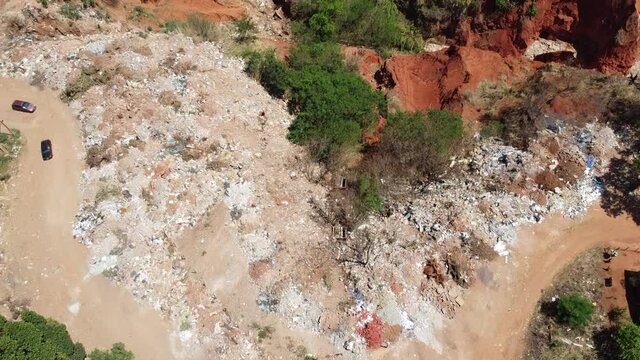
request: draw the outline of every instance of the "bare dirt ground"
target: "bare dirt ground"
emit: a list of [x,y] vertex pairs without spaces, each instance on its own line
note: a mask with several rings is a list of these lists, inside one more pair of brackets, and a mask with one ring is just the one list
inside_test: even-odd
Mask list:
[[613,218],[608,216],[598,207],[593,207],[585,217],[576,221],[556,216],[548,218],[543,224],[523,229],[520,234],[520,240],[515,246],[507,264],[502,257],[481,270],[485,274],[478,277],[485,281],[478,281],[465,299],[466,304],[445,331],[443,338],[450,350],[444,353],[446,357],[454,359],[516,359],[523,351],[526,326],[543,289],[549,285],[555,275],[580,253],[597,245],[611,241],[621,244],[638,244],[640,237],[640,228],[630,219],[621,217]]
[[[80,138],[76,124],[68,109],[52,91],[42,91],[16,80],[0,79],[0,119],[4,119],[8,125],[22,132],[25,144],[18,162],[17,174],[10,179],[2,193],[2,218],[0,275],[2,283],[0,298],[14,302],[30,302],[29,307],[66,324],[73,338],[85,344],[87,348],[110,347],[113,342],[122,341],[141,359],[172,359],[168,326],[153,309],[137,303],[128,291],[113,285],[104,277],[87,277],[87,249],[71,237],[71,226],[80,203],[78,185],[83,163],[79,158]],[[16,98],[32,101],[39,106],[35,114],[24,114],[11,111],[9,104]],[[54,158],[46,163],[42,161],[39,150],[39,142],[47,138],[52,140]]]
[[629,315],[628,303],[626,295],[625,282],[625,271],[640,271],[640,241],[632,244],[612,242],[606,244],[609,248],[614,249],[618,252],[618,256],[613,258],[609,263],[602,263],[606,276],[612,278],[612,287],[603,287],[603,292],[601,302],[602,307],[607,311],[616,308],[624,309],[627,315]]

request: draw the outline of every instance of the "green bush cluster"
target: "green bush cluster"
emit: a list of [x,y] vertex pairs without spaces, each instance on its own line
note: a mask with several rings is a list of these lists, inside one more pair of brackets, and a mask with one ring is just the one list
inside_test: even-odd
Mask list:
[[[21,314],[20,320],[10,321],[0,315],[0,360],[85,360],[87,356],[84,346],[78,342],[73,342],[65,326],[51,319],[42,316],[32,311],[26,311]],[[133,360],[135,355],[125,349],[124,345],[120,343],[115,343],[111,350],[104,351],[100,350],[95,350],[89,354],[88,359],[93,360]]]
[[568,325],[575,328],[584,328],[590,322],[596,307],[585,298],[575,293],[568,296],[563,296],[559,298],[556,307],[556,313],[557,319],[560,323]]
[[404,17],[392,0],[380,0],[376,1],[366,0],[299,0],[292,3],[292,17],[297,20],[296,33],[303,38],[310,38],[315,41],[339,41],[354,45],[361,45],[370,47],[380,50],[396,49],[404,51],[419,51],[423,45],[422,39],[418,32]]
[[444,30],[451,30],[451,33],[455,31],[460,20],[464,18],[471,10],[475,10],[477,1],[475,0],[433,0],[427,1],[405,0],[394,0],[401,12],[428,37],[442,35]]
[[620,360],[635,360],[640,359],[640,326],[631,323],[627,323],[622,325],[614,332],[613,337],[617,350],[618,356]]
[[383,199],[379,191],[379,186],[377,181],[373,177],[365,175],[361,175],[358,182],[358,197],[357,206],[361,212],[365,213],[371,211],[379,212],[382,211],[383,205]]
[[24,359],[43,360],[47,359],[84,360],[86,356],[85,350],[82,344],[73,342],[68,333],[65,326],[53,320],[45,318],[32,311],[25,311],[21,316],[21,320],[17,321],[8,321],[4,318],[0,317],[0,359]]
[[379,92],[375,91],[359,76],[346,69],[343,56],[337,44],[324,42],[299,45],[291,51],[290,61],[286,64],[277,59],[273,51],[265,52],[252,51],[245,54],[245,70],[260,82],[271,95],[287,99],[289,108],[296,116],[289,130],[288,138],[294,143],[308,146],[313,156],[319,160],[329,162],[333,160],[339,152],[347,147],[353,149],[359,146],[362,136],[362,131],[374,125],[380,110],[385,107],[384,97]]
[[77,20],[81,18],[80,10],[78,6],[76,4],[70,3],[64,3],[60,8],[59,12],[63,16],[69,19],[73,20]]
[[377,174],[393,174],[397,177],[408,177],[408,178],[439,175],[445,170],[449,158],[460,150],[463,144],[464,134],[464,125],[461,117],[446,110],[431,110],[427,112],[417,112],[413,113],[401,112],[395,113],[388,116],[386,125],[382,131],[381,141],[376,147],[369,165]]

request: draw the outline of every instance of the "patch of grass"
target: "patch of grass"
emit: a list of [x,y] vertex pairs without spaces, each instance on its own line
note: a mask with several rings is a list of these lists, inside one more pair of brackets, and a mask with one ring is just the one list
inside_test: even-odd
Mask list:
[[170,20],[172,21],[168,21],[161,25],[162,28],[165,33],[172,33],[177,31],[181,29],[181,24],[179,21],[175,20]]
[[257,337],[259,342],[261,342],[266,339],[271,339],[272,335],[273,334],[275,330],[273,327],[269,326],[268,325],[263,327],[256,323],[253,323],[252,326],[256,331],[257,329]]
[[81,17],[80,11],[79,7],[75,4],[71,3],[64,3],[60,8],[59,13],[63,16],[71,20],[79,20]]
[[101,202],[106,200],[121,195],[121,190],[119,186],[114,184],[102,184],[99,188],[96,194],[94,202],[96,205]]
[[255,24],[250,17],[245,17],[235,22],[236,37],[236,41],[242,43],[251,42],[256,39],[256,35],[257,29]]
[[109,83],[113,75],[111,71],[104,70],[100,70],[93,66],[88,66],[90,67],[83,68],[79,76],[73,81],[69,83],[61,95],[61,99],[66,102],[69,102],[77,98],[92,87],[99,85],[105,85]]
[[536,1],[534,0],[528,7],[526,11],[525,15],[529,17],[534,17],[538,14]]
[[182,29],[185,34],[201,41],[207,42],[208,41],[217,41],[220,35],[219,30],[216,23],[210,21],[197,15],[190,15],[187,19],[187,21],[183,24]]
[[5,181],[10,178],[11,164],[13,159],[17,157],[22,146],[22,140],[21,133],[17,130],[13,128],[13,134],[0,133],[0,181]]
[[504,136],[505,126],[503,123],[497,120],[490,120],[483,123],[480,133],[481,137],[486,138],[496,138],[500,139]]
[[376,180],[369,176],[361,175],[358,182],[358,199],[357,206],[364,212],[382,212],[384,200],[379,192],[379,186]]

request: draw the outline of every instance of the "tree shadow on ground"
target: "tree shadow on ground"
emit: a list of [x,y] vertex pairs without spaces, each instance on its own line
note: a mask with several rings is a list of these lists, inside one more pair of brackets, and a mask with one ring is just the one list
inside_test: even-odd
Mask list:
[[620,142],[625,145],[625,150],[621,151],[618,157],[612,159],[607,172],[598,178],[602,186],[601,206],[608,215],[615,217],[625,214],[632,218],[635,223],[640,225],[640,156],[640,108],[640,98],[636,93],[636,96],[618,99],[608,104],[608,111],[607,120],[621,140]]
[[608,215],[615,217],[625,214],[629,216],[638,224],[640,224],[640,162],[632,159],[637,151],[632,150],[628,150],[622,153],[620,157],[612,159],[610,163],[609,171],[598,179],[602,185],[602,195],[601,206]]
[[615,327],[608,327],[593,332],[593,340],[596,352],[598,359],[604,360],[617,359],[617,349],[615,343],[613,339],[613,334],[615,331]]

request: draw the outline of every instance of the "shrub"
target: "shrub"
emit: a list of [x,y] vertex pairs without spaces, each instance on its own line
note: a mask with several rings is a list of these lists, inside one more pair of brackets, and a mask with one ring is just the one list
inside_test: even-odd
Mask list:
[[109,71],[104,70],[100,70],[93,66],[88,66],[90,67],[83,68],[79,76],[73,81],[67,84],[66,88],[61,95],[61,99],[64,101],[69,102],[75,99],[82,94],[90,89],[91,87],[99,85],[104,85],[110,82],[113,74]]
[[578,294],[574,294],[560,297],[556,306],[556,315],[559,322],[575,328],[584,328],[590,321],[596,307],[586,299]]
[[537,11],[536,1],[534,0],[528,7],[526,12],[526,16],[531,17],[533,17],[537,16],[538,12]]
[[358,206],[362,212],[366,212],[373,211],[378,212],[382,211],[383,205],[383,199],[379,193],[379,186],[377,181],[371,177],[366,175],[361,175],[358,182]]
[[283,98],[289,87],[288,82],[289,75],[287,67],[276,58],[275,51],[260,52],[256,51],[250,51],[243,54],[245,61],[245,71],[254,78],[274,97]]
[[613,334],[613,338],[616,345],[619,359],[624,360],[635,360],[640,359],[640,326],[630,323],[626,323],[618,328]]
[[371,150],[368,166],[376,173],[390,175],[394,177],[420,177],[428,175],[436,175],[444,171],[449,157],[458,152],[463,144],[464,129],[461,117],[446,110],[432,110],[425,113],[419,112],[413,113],[399,112],[389,116],[386,125],[382,131],[380,143]]
[[96,0],[82,0],[82,5],[84,9],[91,8],[97,7],[96,6]]
[[73,20],[77,20],[81,18],[81,15],[78,6],[74,4],[70,3],[64,3],[60,8],[59,12],[63,16],[69,19]]
[[196,38],[202,41],[215,41],[218,39],[219,35],[218,29],[216,24],[197,15],[190,15],[187,20],[183,27],[183,31],[184,31],[186,35]]
[[309,145],[313,156],[322,161],[328,161],[345,146],[350,147],[358,146],[361,138],[362,130],[369,128],[376,122],[377,116],[376,109],[384,100],[381,94],[372,90],[370,86],[358,75],[344,71],[333,73],[327,72],[316,66],[311,66],[302,70],[292,71],[291,80],[291,96],[288,107],[297,115],[289,130],[288,138],[295,143]]
[[311,67],[318,67],[325,71],[334,73],[345,70],[345,62],[343,52],[338,44],[331,42],[319,42],[321,43],[300,44],[291,49],[289,59],[289,66],[296,70],[300,70]]
[[382,51],[391,48],[412,51],[417,51],[422,48],[423,42],[417,31],[402,15],[392,0],[381,0],[377,1],[365,0],[325,0],[316,2],[305,0],[293,2],[292,11],[293,18],[299,21],[295,32],[299,37],[308,38],[314,41],[325,41],[336,39],[352,44],[372,47]]
[[249,42],[255,40],[256,36],[256,31],[257,31],[255,23],[249,17],[245,17],[240,20],[235,22],[235,26],[237,35],[236,37],[236,41],[241,42]]
[[48,0],[39,0],[36,2],[40,3],[42,7],[46,9],[47,7],[48,9]]
[[135,355],[131,352],[126,350],[124,344],[120,343],[115,343],[110,350],[99,350],[97,349],[91,352],[89,356],[89,360],[133,360]]

